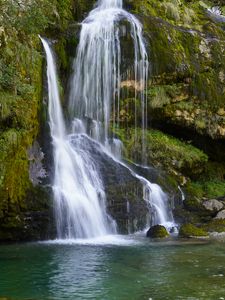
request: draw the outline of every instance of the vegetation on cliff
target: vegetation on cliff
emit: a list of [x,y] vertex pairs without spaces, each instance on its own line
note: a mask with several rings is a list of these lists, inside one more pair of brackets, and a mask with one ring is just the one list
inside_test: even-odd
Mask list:
[[[40,113],[42,109],[42,59],[41,48],[38,34],[43,34],[49,31],[53,36],[55,32],[63,32],[68,25],[68,21],[72,19],[72,1],[25,1],[13,1],[4,1],[0,3],[0,89],[0,215],[1,231],[5,232],[3,238],[8,239],[15,238],[11,232],[16,227],[24,227],[24,217],[21,213],[31,209],[40,210],[46,210],[45,205],[41,204],[33,203],[32,198],[34,198],[41,203],[43,200],[43,195],[41,191],[39,197],[35,197],[35,188],[32,184],[29,172],[32,161],[29,152],[40,131]],[[7,229],[9,233],[7,237]],[[31,194],[29,190],[33,191]]]
[[[202,217],[201,202],[206,199],[222,198],[225,194],[225,185],[224,181],[225,175],[225,113],[224,109],[225,101],[224,77],[225,61],[225,28],[224,17],[214,14],[209,10],[217,4],[224,15],[225,9],[225,3],[221,1],[194,1],[173,0],[169,1],[127,1],[131,8],[139,17],[144,25],[144,29],[149,51],[150,65],[150,79],[147,93],[149,113],[148,117],[149,126],[159,130],[149,130],[146,137],[147,147],[147,161],[154,165],[167,171],[182,187],[186,200],[185,210],[174,212],[180,222],[191,221],[196,224],[209,221],[210,217]],[[135,136],[141,139],[140,134],[129,128],[133,120],[130,108],[133,102],[132,92],[135,87],[127,86],[124,94],[129,96],[122,102],[120,120],[123,129],[116,133],[125,141],[127,158],[135,159],[140,161],[141,148],[139,143],[135,143]],[[124,140],[124,130],[130,138],[128,142]],[[176,143],[173,137],[177,138]]]

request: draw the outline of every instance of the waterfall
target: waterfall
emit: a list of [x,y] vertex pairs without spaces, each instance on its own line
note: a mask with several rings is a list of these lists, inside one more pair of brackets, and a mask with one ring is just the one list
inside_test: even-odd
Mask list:
[[[145,91],[147,87],[148,73],[148,57],[142,33],[142,25],[136,17],[126,11],[122,7],[122,0],[99,0],[96,6],[83,21],[80,34],[80,39],[73,65],[73,73],[70,82],[69,111],[73,122],[78,120],[88,135],[100,142],[119,159],[121,158],[122,144],[117,138],[109,139],[110,122],[114,129],[119,127],[120,100],[121,78],[122,78],[121,69],[122,58],[121,53],[121,46],[120,37],[125,33],[121,30],[120,21],[126,21],[129,25],[129,33],[133,40],[134,58],[132,67],[133,71],[135,92],[135,128],[137,128],[137,114],[136,99],[140,100],[142,113],[142,153],[144,158],[145,152],[145,131],[147,127],[147,97]],[[150,183],[148,180],[138,175],[131,171],[133,175],[141,181],[143,185],[143,199],[148,203],[151,214],[151,225],[163,224],[169,227],[173,225],[173,219],[171,211],[168,207],[168,197],[158,185]],[[131,78],[124,78],[125,81]]]
[[[58,238],[89,238],[116,233],[116,222],[107,214],[106,203],[106,196],[100,172],[91,152],[84,140],[87,139],[101,146],[101,151],[113,158],[115,162],[124,166],[143,184],[143,200],[147,202],[151,216],[149,225],[161,224],[166,225],[173,223],[173,219],[169,209],[167,196],[158,185],[151,183],[146,179],[138,175],[121,161],[121,157],[123,146],[121,141],[110,135],[110,124],[114,129],[119,127],[120,99],[120,93],[123,75],[121,71],[122,55],[120,38],[124,33],[124,27],[122,30],[119,22],[124,21],[129,25],[129,33],[132,38],[134,47],[134,61],[131,67],[134,78],[135,96],[135,129],[137,125],[137,114],[136,99],[140,100],[142,113],[142,144],[143,156],[145,149],[145,131],[147,127],[147,97],[145,91],[147,86],[148,72],[148,58],[142,34],[142,26],[138,19],[122,8],[122,0],[99,0],[94,8],[83,22],[80,35],[80,40],[73,66],[73,72],[70,82],[69,105],[70,120],[68,128],[66,127],[61,106],[57,83],[56,68],[52,51],[47,41],[41,38],[47,56],[47,68],[49,103],[49,119],[53,146],[54,166],[53,191],[54,195]],[[129,203],[126,207],[129,211]]]
[[47,41],[41,38],[46,54],[47,60],[48,93],[49,97],[49,115],[51,134],[54,152],[54,174],[53,187],[58,238],[87,238],[104,235],[117,232],[115,223],[106,212],[106,198],[102,182],[94,162],[89,154],[84,151],[80,146],[80,142],[79,135],[76,140],[66,132],[57,83],[56,70],[53,55]]
[[[112,124],[114,128],[119,126],[121,80],[122,76],[121,71],[121,47],[120,36],[127,33],[123,31],[124,27],[119,25],[122,20],[129,25],[129,35],[133,38],[134,52],[134,58],[132,67],[135,85],[139,87],[139,89],[135,87],[135,97],[140,99],[142,108],[143,150],[144,148],[144,131],[147,125],[147,110],[145,90],[147,82],[148,72],[148,56],[146,51],[142,34],[142,25],[135,16],[122,9],[122,0],[99,0],[96,8],[93,9],[82,23],[79,43],[76,57],[73,64],[73,73],[70,84],[69,108],[72,118],[78,118],[84,122],[88,119],[92,121],[92,125],[98,133],[97,139],[107,146],[109,142],[109,131],[110,119],[112,118]],[[135,129],[137,126],[137,113],[136,100],[135,103]],[[90,134],[89,127],[86,132]],[[93,139],[96,136],[92,135]]]

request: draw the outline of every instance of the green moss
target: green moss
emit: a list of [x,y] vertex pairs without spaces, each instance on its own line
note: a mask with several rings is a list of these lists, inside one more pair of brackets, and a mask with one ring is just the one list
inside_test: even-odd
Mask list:
[[203,198],[204,194],[204,190],[202,184],[198,182],[188,182],[185,189],[186,189],[186,193],[191,197],[195,197],[199,199]]
[[163,3],[162,4],[162,5],[165,10],[166,15],[169,20],[179,21],[180,19],[179,7],[179,3],[177,1],[176,3],[170,2],[165,2]]
[[204,237],[208,236],[208,233],[203,229],[195,226],[191,224],[186,224],[182,225],[179,231],[179,236],[184,238],[197,237]]
[[150,98],[151,99],[150,104],[152,108],[157,108],[162,107],[162,106],[167,104],[170,103],[170,99],[169,98],[166,94],[165,89],[164,90],[163,86],[158,86],[160,87],[155,87],[149,90],[149,94]]
[[198,181],[190,181],[186,184],[185,188],[185,192],[188,200],[192,201],[192,199],[199,199],[199,200],[204,198],[211,199],[225,196],[225,184],[224,180],[225,172],[225,165],[222,163],[212,162],[210,161],[206,164],[204,172],[198,177]]
[[217,232],[222,233],[220,232],[225,232],[225,220],[221,219],[215,219],[213,220],[212,220],[206,224],[204,224],[203,223],[202,228],[208,232]]
[[[214,23],[207,14],[206,9],[215,5],[210,1],[155,1],[139,0],[137,1],[127,1],[132,3],[135,13],[139,14],[143,22],[146,36],[149,38],[150,46],[149,54],[151,63],[151,71],[153,76],[160,75],[161,79],[165,83],[165,78],[173,85],[175,80],[178,82],[183,82],[188,78],[190,87],[188,91],[189,97],[197,97],[202,104],[205,100],[212,111],[224,104],[224,81],[220,79],[219,74],[225,69],[224,44],[225,34],[221,23]],[[157,107],[162,98],[167,102],[168,98],[163,95],[163,91],[159,86],[159,98],[155,105],[155,98],[152,102],[153,106]],[[198,126],[201,130],[204,124],[198,120]],[[211,35],[215,39],[209,39]]]
[[187,210],[197,212],[200,214],[203,210],[205,213],[205,210],[200,200],[196,198],[187,198],[184,202],[184,206]]
[[26,11],[19,6],[17,2],[13,3],[9,0],[0,3],[1,12],[0,55],[0,200],[0,232],[4,231],[3,227],[20,229],[24,222],[19,222],[22,211],[27,210],[27,192],[31,187],[31,183],[29,179],[29,163],[27,155],[27,150],[33,143],[37,136],[39,129],[39,114],[42,98],[42,59],[40,43],[37,33],[43,32],[47,27],[52,26],[53,16],[56,11],[56,1],[33,1],[26,6]]
[[[156,166],[160,166],[169,172],[173,170],[192,177],[203,172],[204,169],[208,160],[208,156],[200,150],[175,138],[156,130],[148,130],[146,133],[146,148],[147,162],[152,164]],[[116,130],[115,132],[123,142],[125,146],[126,152],[128,158],[135,159],[141,161],[142,157],[142,153],[141,142],[142,135],[139,128],[135,130],[131,128],[127,130],[123,129]]]
[[62,39],[56,44],[55,49],[55,50],[57,54],[57,58],[58,58],[60,63],[60,67],[65,70],[68,69],[69,66],[68,65],[69,63],[66,51],[66,40],[64,39]]
[[[55,0],[56,6],[56,8],[58,13],[59,21],[60,21],[58,27],[60,31],[62,31],[66,30],[69,24],[69,22],[71,22],[73,16],[72,15],[73,1],[71,0],[57,0],[56,2]],[[56,27],[55,25],[54,27]]]
[[187,103],[183,100],[187,100],[188,96],[186,89],[186,85],[181,83],[177,83],[179,84],[163,85],[164,84],[158,85],[153,85],[148,89],[149,105],[150,109],[153,109],[160,108],[171,103],[172,102],[178,102],[183,101],[181,103]]
[[225,182],[223,181],[212,181],[208,182],[204,182],[203,187],[205,192],[205,196],[206,194],[208,198],[214,198],[216,197],[225,196]]
[[185,188],[186,192],[190,198],[195,197],[199,199],[201,199],[204,197],[209,199],[211,198],[215,198],[223,196],[225,196],[225,182],[223,181],[217,181],[214,179],[215,180],[208,181],[204,181],[204,180],[196,182],[188,182],[188,183]]

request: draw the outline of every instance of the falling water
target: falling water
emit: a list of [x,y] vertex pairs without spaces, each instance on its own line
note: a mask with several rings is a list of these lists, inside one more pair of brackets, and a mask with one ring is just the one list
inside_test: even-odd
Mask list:
[[[142,112],[142,144],[143,158],[145,154],[145,130],[147,127],[147,100],[145,92],[147,87],[148,71],[148,57],[142,34],[142,26],[138,19],[126,11],[122,7],[122,0],[99,0],[96,7],[92,10],[82,24],[79,43],[75,60],[73,66],[73,73],[70,84],[69,110],[71,114],[72,122],[76,122],[79,134],[81,128],[90,136],[100,142],[118,159],[121,158],[122,148],[122,143],[118,139],[110,138],[109,127],[112,122],[113,129],[119,126],[120,100],[120,93],[122,76],[121,72],[122,52],[120,38],[124,33],[124,26],[120,26],[120,22],[125,20],[129,25],[129,33],[132,38],[134,47],[133,71],[135,92],[135,128],[137,128],[137,114],[136,99],[140,100]],[[150,183],[148,180],[138,175],[131,171],[133,175],[141,181],[143,185],[143,199],[148,203],[151,214],[151,225],[160,224],[169,225],[173,224],[173,218],[168,207],[168,197],[158,185]],[[123,78],[125,82],[131,78]]]
[[[51,134],[54,152],[54,179],[53,188],[55,203],[55,209],[57,225],[58,238],[87,238],[104,235],[116,232],[116,226],[114,221],[107,215],[106,210],[105,201],[106,197],[101,179],[97,171],[95,164],[90,155],[82,148],[81,141],[82,135],[73,136],[66,133],[63,116],[61,108],[56,75],[56,69],[52,53],[47,41],[41,38],[46,53],[47,61],[48,93],[49,93],[49,114]],[[73,121],[74,130],[82,130],[82,123]]]
[[[120,157],[116,158],[114,153],[112,154],[108,153],[115,162],[118,163],[129,170],[131,174],[135,177],[142,183],[143,187],[143,200],[146,202],[149,209],[149,217],[146,224],[147,228],[150,226],[158,225],[159,224],[165,226],[169,230],[176,230],[177,225],[174,221],[172,210],[169,206],[169,200],[167,194],[163,192],[162,188],[158,185],[150,182],[150,181],[134,172],[133,170],[121,161],[120,162]],[[128,212],[130,205],[127,201],[127,212]],[[101,149],[107,153],[107,149]]]
[[[139,86],[139,89],[135,89],[135,98],[139,97],[142,108],[142,123],[143,133],[146,128],[147,121],[145,87],[147,83],[148,69],[148,58],[142,34],[142,25],[133,15],[122,9],[122,0],[99,0],[96,8],[92,10],[85,20],[82,23],[82,27],[80,35],[80,42],[78,46],[77,53],[73,66],[73,74],[70,85],[71,91],[70,93],[69,106],[72,118],[76,117],[85,122],[86,119],[92,120],[92,125],[98,133],[98,136],[91,135],[107,146],[109,142],[109,128],[111,117],[114,128],[119,126],[121,77],[121,64],[122,58],[120,37],[124,34],[123,30],[124,26],[120,26],[120,22],[123,21],[129,25],[129,33],[133,40],[134,50],[134,62],[132,67],[134,75],[135,86]],[[137,126],[137,114],[136,101],[134,101],[135,105],[135,129]],[[87,133],[91,132],[87,127]],[[143,146],[144,144],[144,134],[143,136]]]
[[[142,26],[136,18],[122,8],[122,0],[99,0],[96,7],[91,11],[87,18],[83,21],[77,53],[73,66],[74,71],[70,84],[69,109],[71,120],[69,128],[66,128],[60,103],[54,59],[50,48],[46,40],[41,39],[46,53],[49,99],[49,114],[51,134],[54,152],[54,175],[53,188],[55,203],[55,211],[57,224],[58,238],[88,238],[116,233],[116,222],[106,213],[106,197],[102,180],[98,170],[97,162],[93,159],[92,154],[84,140],[92,138],[101,145],[102,151],[108,154],[118,163],[129,169],[133,176],[139,179],[143,186],[143,199],[148,203],[151,214],[151,220],[150,225],[161,224],[167,225],[173,221],[172,216],[169,212],[167,196],[158,185],[152,183],[135,173],[120,161],[123,146],[121,141],[110,135],[110,122],[115,129],[119,124],[121,77],[121,65],[122,59],[120,38],[124,30],[121,30],[120,21],[126,21],[129,26],[129,30],[134,46],[134,62],[132,67],[134,76],[135,97],[141,101],[142,113],[142,129],[143,133],[142,142],[144,152],[144,134],[147,124],[146,100],[145,91],[147,85],[148,65],[148,59],[142,35]],[[135,105],[135,129],[137,126],[137,109]]]

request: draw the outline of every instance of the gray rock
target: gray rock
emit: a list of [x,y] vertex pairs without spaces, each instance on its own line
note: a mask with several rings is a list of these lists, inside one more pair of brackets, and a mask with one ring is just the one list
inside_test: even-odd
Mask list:
[[225,210],[223,210],[219,212],[215,218],[216,219],[225,219]]
[[47,173],[43,166],[44,153],[41,150],[39,143],[36,140],[30,149],[29,147],[27,154],[28,154],[29,166],[29,177],[34,186],[36,186],[41,183],[41,179],[47,177]]
[[210,211],[215,211],[217,212],[221,210],[222,208],[223,210],[224,205],[219,201],[215,199],[211,199],[213,200],[208,200],[203,202],[203,206],[206,207],[204,208]]

